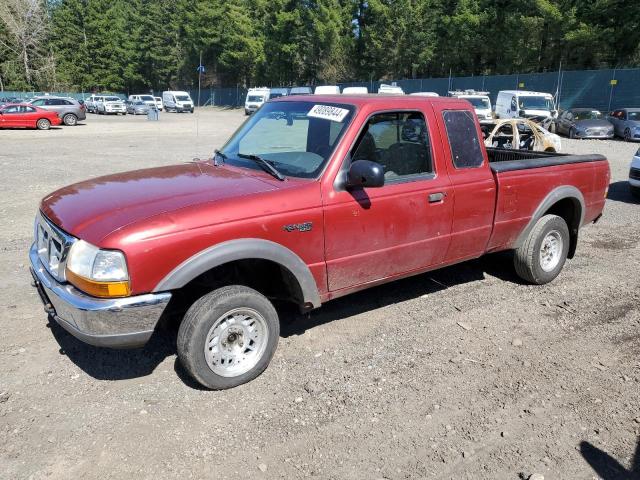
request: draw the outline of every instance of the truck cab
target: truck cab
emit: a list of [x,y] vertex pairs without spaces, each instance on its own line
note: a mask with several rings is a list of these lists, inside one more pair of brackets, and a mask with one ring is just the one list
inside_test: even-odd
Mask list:
[[556,118],[558,113],[553,96],[548,93],[514,90],[499,91],[496,103],[495,113],[497,118]]
[[471,103],[477,116],[480,121],[493,119],[493,113],[491,101],[489,96],[489,92],[481,92],[473,90],[467,90],[461,91],[449,91],[449,96],[456,98],[465,99]]

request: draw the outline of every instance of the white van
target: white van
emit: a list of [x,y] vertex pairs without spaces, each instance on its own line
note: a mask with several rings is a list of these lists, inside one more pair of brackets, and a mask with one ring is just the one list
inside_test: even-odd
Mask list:
[[140,101],[150,106],[155,108],[156,104],[155,100],[153,96],[149,94],[138,94],[134,95],[129,95],[128,100],[129,103],[137,101]]
[[333,85],[331,86],[327,85],[325,86],[317,86],[315,89],[314,94],[317,95],[323,94],[338,95],[340,94],[340,90],[339,86],[335,86]]
[[497,118],[519,118],[542,117],[557,118],[557,109],[552,95],[547,93],[513,90],[500,91],[497,98],[495,111]]
[[245,115],[249,115],[254,112],[266,102],[269,98],[270,93],[270,89],[266,87],[261,87],[259,88],[250,88],[247,93],[244,110],[245,110]]
[[466,90],[462,91],[450,91],[449,94],[452,97],[465,99],[471,103],[479,120],[491,120],[493,117],[491,101],[489,97],[489,92],[485,92],[472,90]]
[[166,91],[162,93],[162,101],[164,108],[167,113],[171,111],[178,112],[187,112],[194,113],[194,103],[188,92],[182,91]]
[[395,85],[381,84],[378,90],[378,94],[394,94],[403,95],[404,93],[403,89],[399,86]]
[[342,91],[342,94],[348,95],[352,95],[354,94],[358,95],[363,94],[368,94],[368,88],[366,87],[344,87]]

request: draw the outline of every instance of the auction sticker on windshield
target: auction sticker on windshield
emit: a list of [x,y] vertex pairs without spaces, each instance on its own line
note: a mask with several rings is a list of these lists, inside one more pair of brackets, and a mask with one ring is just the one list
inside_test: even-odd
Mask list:
[[324,119],[337,122],[342,122],[346,116],[349,112],[349,110],[337,107],[325,105],[315,105],[307,114],[308,117],[312,117],[317,118]]

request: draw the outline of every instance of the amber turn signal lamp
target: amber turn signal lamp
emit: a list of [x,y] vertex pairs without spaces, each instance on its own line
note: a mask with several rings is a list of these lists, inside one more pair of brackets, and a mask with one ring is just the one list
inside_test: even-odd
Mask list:
[[128,281],[103,282],[90,280],[76,274],[68,269],[66,271],[66,277],[68,281],[80,290],[89,295],[96,297],[102,298],[125,297],[130,295],[130,286]]

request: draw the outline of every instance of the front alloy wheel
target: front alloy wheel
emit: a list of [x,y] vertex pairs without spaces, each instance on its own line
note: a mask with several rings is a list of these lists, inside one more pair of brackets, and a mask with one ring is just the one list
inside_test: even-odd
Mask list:
[[48,119],[46,119],[42,118],[44,119],[39,119],[36,124],[37,129],[42,130],[46,130],[50,129],[51,123]]
[[259,376],[267,367],[277,347],[280,328],[277,312],[269,300],[257,291],[244,286],[234,285],[220,288],[198,299],[188,310],[179,328],[177,346],[179,360],[190,375],[203,386],[212,389],[227,389],[243,384]]
[[74,126],[76,125],[78,120],[76,116],[73,114],[67,114],[63,117],[63,121],[65,125],[70,126]]

